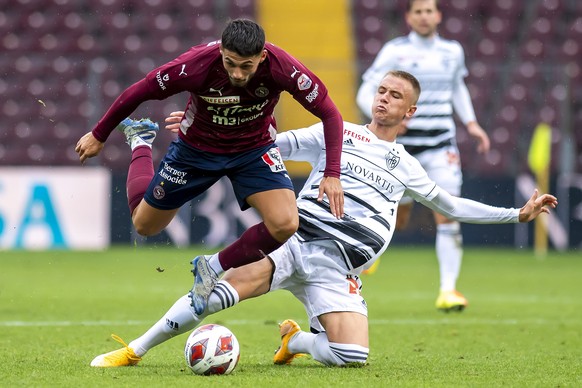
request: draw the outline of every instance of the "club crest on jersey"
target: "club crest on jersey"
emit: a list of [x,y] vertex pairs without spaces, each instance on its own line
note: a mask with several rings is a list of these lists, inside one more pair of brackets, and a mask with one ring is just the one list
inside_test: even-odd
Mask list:
[[392,170],[399,164],[400,158],[399,156],[391,152],[390,152],[385,156],[386,160],[387,169]]
[[287,171],[284,164],[278,147],[269,149],[265,154],[262,155],[262,159],[270,168],[272,172],[276,172]]
[[300,74],[302,75],[298,77],[297,83],[299,90],[306,90],[310,88],[312,84],[312,80],[306,75],[304,74]]
[[259,86],[255,91],[255,95],[260,98],[265,97],[269,94],[269,89],[263,86]]

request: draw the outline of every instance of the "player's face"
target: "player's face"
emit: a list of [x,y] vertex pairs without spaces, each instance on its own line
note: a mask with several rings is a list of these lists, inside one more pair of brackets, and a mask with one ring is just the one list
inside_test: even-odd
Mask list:
[[415,0],[412,5],[410,11],[406,13],[406,21],[415,32],[424,37],[429,37],[435,34],[438,26],[440,23],[443,15],[438,10],[434,0]]
[[409,81],[392,75],[387,75],[381,82],[377,90],[372,107],[373,118],[378,124],[386,126],[394,126],[399,124],[406,118],[410,118],[416,110],[416,106],[412,104],[414,92],[413,88]]
[[223,65],[229,76],[231,84],[236,87],[244,87],[255,74],[260,63],[262,63],[266,57],[266,51],[264,51],[260,54],[250,57],[243,57],[232,51],[221,49]]

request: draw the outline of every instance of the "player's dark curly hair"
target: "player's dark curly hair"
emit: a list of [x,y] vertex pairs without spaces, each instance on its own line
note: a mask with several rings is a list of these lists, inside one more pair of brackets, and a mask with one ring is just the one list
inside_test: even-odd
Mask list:
[[223,32],[221,42],[224,49],[234,52],[243,57],[250,57],[258,55],[263,51],[265,43],[265,33],[262,27],[250,20],[246,19],[236,19],[229,22]]

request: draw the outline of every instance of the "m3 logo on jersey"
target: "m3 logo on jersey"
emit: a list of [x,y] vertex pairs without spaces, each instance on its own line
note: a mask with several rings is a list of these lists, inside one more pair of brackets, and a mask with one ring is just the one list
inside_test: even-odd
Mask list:
[[306,75],[304,74],[300,74],[302,75],[298,77],[297,82],[297,83],[299,90],[306,90],[310,88],[312,84],[312,80]]
[[263,154],[262,159],[266,164],[270,167],[271,171],[276,172],[287,171],[284,164],[278,147],[272,148],[267,151],[267,153]]
[[385,156],[386,158],[387,169],[392,170],[399,164],[400,158],[400,157],[395,154],[391,152],[390,152]]

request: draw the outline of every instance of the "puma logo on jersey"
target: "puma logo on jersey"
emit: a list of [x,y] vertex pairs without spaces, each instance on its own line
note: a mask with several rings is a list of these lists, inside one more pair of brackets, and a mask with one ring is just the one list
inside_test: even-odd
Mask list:
[[293,79],[296,74],[300,72],[294,65],[293,68],[294,70],[290,76]]
[[221,97],[222,95],[222,90],[224,87],[219,89],[209,88],[209,92],[217,92]]

